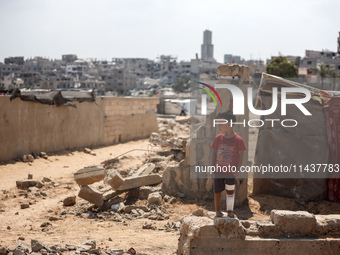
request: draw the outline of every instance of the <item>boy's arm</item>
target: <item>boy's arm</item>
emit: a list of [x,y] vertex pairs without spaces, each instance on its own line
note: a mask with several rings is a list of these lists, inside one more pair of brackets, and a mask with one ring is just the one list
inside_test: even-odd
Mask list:
[[238,151],[239,160],[237,166],[237,172],[233,175],[238,176],[240,173],[240,168],[242,165],[243,160],[244,156],[244,150],[240,151]]

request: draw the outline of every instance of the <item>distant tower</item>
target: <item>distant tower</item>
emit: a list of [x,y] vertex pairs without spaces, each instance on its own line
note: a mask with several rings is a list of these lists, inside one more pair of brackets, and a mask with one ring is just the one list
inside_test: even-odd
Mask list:
[[213,56],[213,47],[214,47],[212,43],[212,32],[208,30],[205,30],[203,34],[203,43],[201,46],[201,56],[202,60],[207,61],[214,61]]

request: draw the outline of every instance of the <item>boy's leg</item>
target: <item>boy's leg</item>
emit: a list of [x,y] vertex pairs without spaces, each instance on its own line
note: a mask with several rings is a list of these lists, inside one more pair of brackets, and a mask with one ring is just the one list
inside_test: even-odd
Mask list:
[[225,188],[225,184],[224,179],[220,178],[218,178],[218,175],[214,175],[213,181],[214,199],[214,203],[215,207],[216,217],[222,217],[223,215],[222,211],[221,210],[221,198],[222,192]]
[[225,187],[227,195],[226,196],[226,205],[228,216],[233,218],[237,218],[233,211],[234,207],[235,197],[235,187],[236,179],[234,178],[229,178],[226,180],[226,184]]
[[214,201],[215,207],[216,217],[222,217],[223,215],[222,211],[221,210],[221,198],[222,192],[218,192],[220,193],[214,193]]

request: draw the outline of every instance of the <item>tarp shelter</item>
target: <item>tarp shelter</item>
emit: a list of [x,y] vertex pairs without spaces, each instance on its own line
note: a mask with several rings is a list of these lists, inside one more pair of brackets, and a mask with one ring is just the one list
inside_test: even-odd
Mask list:
[[[273,101],[272,87],[278,87],[278,104],[276,109],[272,114],[261,117],[265,124],[260,128],[256,147],[255,162],[255,166],[279,166],[281,165],[291,167],[290,170],[295,168],[297,173],[291,174],[285,173],[281,174],[275,173],[264,175],[261,173],[254,173],[254,194],[269,194],[292,198],[302,202],[315,201],[323,200],[327,198],[332,201],[339,202],[340,199],[338,187],[339,173],[328,171],[328,165],[326,171],[322,167],[318,173],[310,171],[306,171],[306,166],[311,170],[312,164],[339,164],[340,160],[339,146],[340,142],[340,97],[334,94],[324,92],[309,86],[264,73],[261,80],[257,101],[257,105],[261,105],[261,109],[270,109]],[[281,87],[291,87],[304,88],[310,91],[312,97],[308,102],[303,104],[312,115],[306,116],[294,105],[287,105],[287,111],[284,117],[281,113]],[[298,123],[296,127],[284,127],[279,123],[285,119],[294,119]],[[286,96],[289,98],[301,98],[306,96],[300,93],[291,93]],[[273,125],[270,119],[280,119]]]

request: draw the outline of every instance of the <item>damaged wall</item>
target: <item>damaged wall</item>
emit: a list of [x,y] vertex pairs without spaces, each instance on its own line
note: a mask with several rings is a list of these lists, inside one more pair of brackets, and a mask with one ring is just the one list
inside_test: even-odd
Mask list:
[[190,216],[184,217],[181,221],[182,225],[181,227],[178,248],[178,255],[221,254],[252,254],[256,255],[265,254],[284,254],[299,255],[304,254],[308,255],[315,254],[340,254],[340,215],[316,215],[303,211],[294,211],[272,210],[270,221],[252,221],[227,218],[218,218],[212,219],[213,216],[204,217]]
[[15,99],[17,100],[10,101],[9,96],[0,96],[1,120],[0,131],[1,137],[0,160],[10,160],[21,157],[25,154],[35,153],[38,154],[42,151],[49,153],[70,149],[108,145],[135,139],[146,138],[153,132],[158,131],[158,127],[156,117],[156,109],[159,102],[159,98],[130,98],[98,97],[94,103],[88,102],[79,103],[75,102],[77,108],[62,106],[59,107]]

